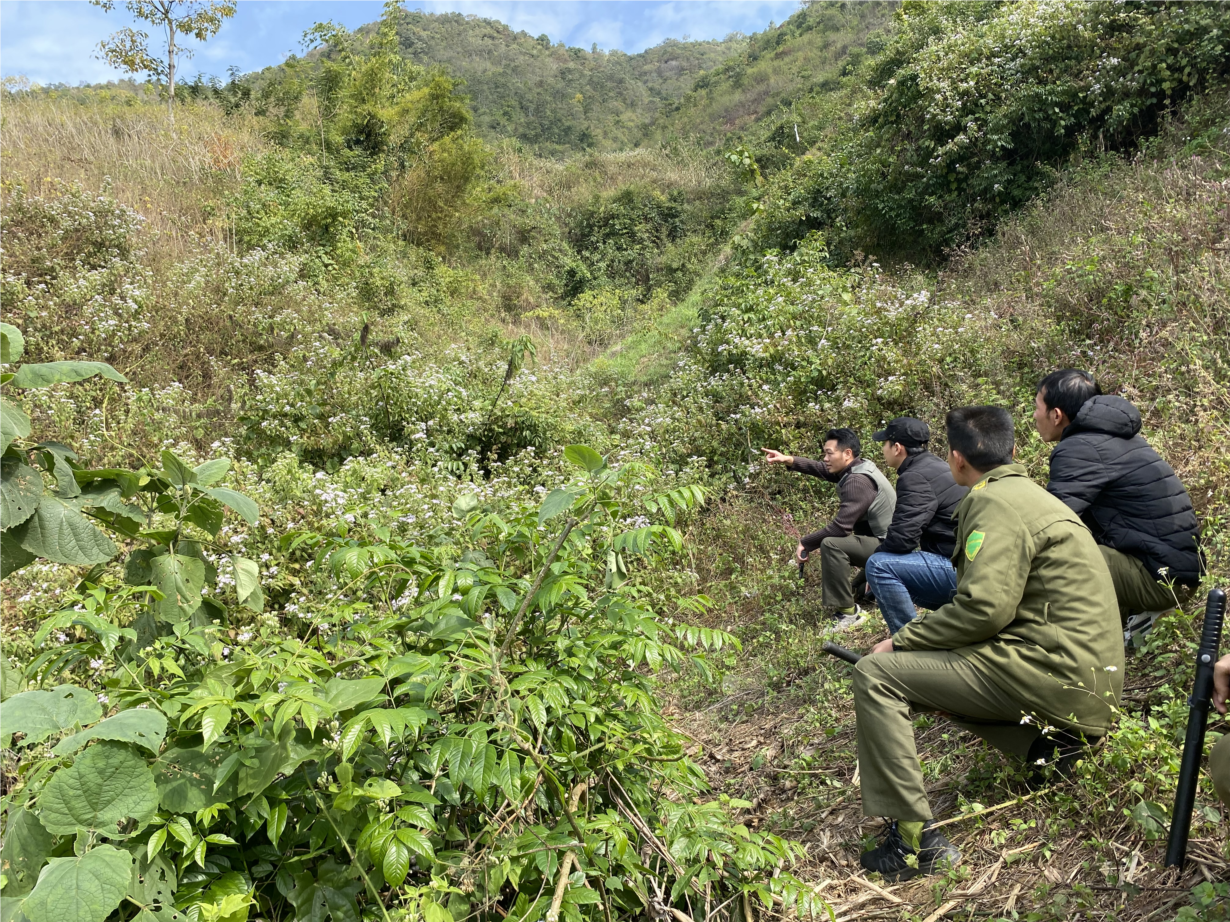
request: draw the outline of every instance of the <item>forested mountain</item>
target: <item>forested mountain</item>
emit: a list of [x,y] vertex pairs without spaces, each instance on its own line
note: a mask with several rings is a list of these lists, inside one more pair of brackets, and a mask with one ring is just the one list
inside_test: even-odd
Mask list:
[[669,41],[636,54],[580,48],[514,31],[498,21],[457,14],[429,14],[407,10],[398,21],[398,37],[402,50],[419,64],[441,66],[464,83],[464,91],[471,97],[477,131],[488,140],[513,137],[545,153],[625,149],[637,146],[663,105],[679,99],[700,75],[718,65],[745,44],[742,35],[719,41]]
[[[724,43],[668,43],[639,55],[605,55],[549,45],[486,20],[407,13],[395,3],[359,35],[322,24],[314,53],[226,84],[186,83],[170,114],[158,84],[0,89],[0,456],[0,696],[4,922],[758,922],[827,919],[1228,922],[1230,895],[1227,810],[1201,775],[1185,869],[1164,866],[1206,590],[1230,578],[1230,4],[1024,0],[1012,3],[811,4],[780,27]],[[1014,415],[1016,461],[1045,484],[1050,450],[1031,421],[1038,379],[1064,366],[1086,369],[1141,410],[1142,433],[1182,478],[1202,527],[1207,570],[1198,594],[1165,612],[1127,656],[1116,725],[1062,777],[996,751],[937,712],[912,719],[931,809],[965,859],[949,872],[891,884],[858,868],[873,822],[863,814],[850,667],[830,658],[820,572],[791,560],[799,535],[834,516],[833,486],[763,464],[762,446],[818,457],[829,426],[870,434],[899,414],[926,419],[940,452],[947,409],[989,403]],[[888,635],[876,612],[840,640],[864,652]]]

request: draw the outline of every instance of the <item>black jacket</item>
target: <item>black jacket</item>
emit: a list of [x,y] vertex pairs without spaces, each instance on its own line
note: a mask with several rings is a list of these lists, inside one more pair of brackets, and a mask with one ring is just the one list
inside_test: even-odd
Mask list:
[[1172,468],[1140,437],[1141,416],[1125,398],[1105,394],[1088,400],[1063,434],[1050,459],[1050,480],[1047,489],[1072,509],[1091,530],[1099,543],[1139,558],[1154,577],[1194,586],[1199,581],[1202,569],[1202,554],[1199,547],[1199,527],[1190,498]]
[[893,517],[886,536],[878,549],[881,553],[907,554],[917,549],[951,558],[955,548],[955,524],[951,516],[969,489],[955,483],[947,463],[932,453],[925,451],[905,459],[898,469],[897,501]]

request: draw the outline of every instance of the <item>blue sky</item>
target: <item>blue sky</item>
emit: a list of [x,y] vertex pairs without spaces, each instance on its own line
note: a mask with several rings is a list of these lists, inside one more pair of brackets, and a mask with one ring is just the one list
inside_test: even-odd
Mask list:
[[[553,40],[588,48],[595,42],[600,48],[635,53],[669,38],[718,39],[733,31],[752,33],[789,17],[798,7],[796,0],[761,2],[745,0],[474,0],[409,0],[406,7],[431,12],[455,11],[498,20],[536,36],[545,32]],[[41,84],[96,82],[122,77],[93,56],[98,42],[131,21],[121,1],[110,14],[81,0],[0,0],[0,76],[24,76]],[[245,72],[280,62],[291,52],[299,53],[299,36],[316,22],[332,20],[353,29],[379,17],[382,3],[363,0],[240,0],[237,13],[210,43],[196,49],[195,57],[182,65],[181,73],[189,79],[198,72],[223,77],[231,65]]]

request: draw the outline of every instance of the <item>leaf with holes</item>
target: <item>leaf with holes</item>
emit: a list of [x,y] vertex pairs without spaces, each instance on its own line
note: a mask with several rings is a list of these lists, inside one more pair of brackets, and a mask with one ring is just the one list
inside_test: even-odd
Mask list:
[[87,729],[61,740],[52,751],[57,756],[67,756],[79,750],[92,740],[101,739],[135,743],[157,755],[167,732],[167,719],[161,712],[150,708],[133,708],[114,715]]
[[40,742],[54,733],[98,720],[102,712],[98,700],[93,693],[72,685],[61,685],[50,691],[30,691],[15,695],[4,702],[3,713],[3,734],[5,738],[19,732],[26,735],[19,745],[25,746]]
[[80,857],[52,858],[43,870],[33,891],[21,905],[21,912],[32,922],[103,922],[120,904],[128,890],[131,873],[132,859],[129,853],[108,845],[101,845],[90,850]]
[[152,818],[158,806],[158,793],[153,774],[144,760],[128,744],[104,741],[89,748],[68,768],[56,772],[40,797],[40,819],[49,832],[70,836],[82,828],[97,831],[113,837],[118,834],[118,824],[132,817],[142,826]]
[[0,467],[0,530],[7,530],[28,520],[34,513],[42,498],[44,487],[42,477],[38,470],[31,466],[15,459],[6,459]]
[[10,444],[18,438],[24,439],[30,435],[31,427],[30,419],[20,407],[7,400],[0,400],[0,454],[7,450]]
[[64,499],[53,494],[45,494],[31,517],[10,532],[25,551],[55,562],[77,565],[104,563],[114,557],[118,550],[109,537],[89,522],[87,518]]

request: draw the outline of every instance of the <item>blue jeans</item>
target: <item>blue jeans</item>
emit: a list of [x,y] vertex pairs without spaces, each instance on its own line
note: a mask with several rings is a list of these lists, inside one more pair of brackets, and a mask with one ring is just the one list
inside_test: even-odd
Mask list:
[[868,559],[865,569],[868,586],[872,591],[891,633],[895,633],[916,616],[916,607],[933,610],[950,602],[956,594],[957,580],[955,566],[943,556],[918,550],[908,554],[896,554],[877,552]]

